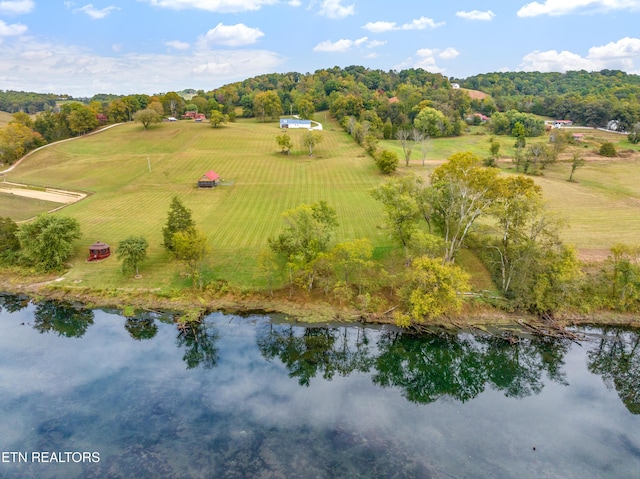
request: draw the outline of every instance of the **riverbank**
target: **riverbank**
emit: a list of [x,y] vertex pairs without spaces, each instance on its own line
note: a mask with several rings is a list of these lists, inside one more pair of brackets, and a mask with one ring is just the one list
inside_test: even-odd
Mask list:
[[[0,291],[28,296],[37,301],[50,300],[80,303],[90,308],[112,308],[122,310],[168,310],[187,313],[195,311],[206,313],[217,311],[233,314],[246,315],[257,313],[283,315],[292,321],[321,324],[332,323],[395,324],[392,313],[395,308],[380,312],[362,311],[351,306],[335,304],[321,297],[299,293],[289,296],[289,290],[275,291],[273,295],[256,292],[251,293],[181,290],[168,292],[157,289],[137,289],[123,288],[97,289],[78,286],[63,286],[58,283],[59,277],[50,275],[28,276],[2,272],[0,276]],[[586,314],[575,312],[564,312],[555,316],[552,321],[527,314],[506,312],[477,301],[471,301],[466,303],[461,313],[432,319],[424,326],[454,330],[509,331],[513,329],[526,330],[532,333],[549,334],[561,333],[566,327],[580,325],[640,328],[640,315],[610,311],[599,311]]]

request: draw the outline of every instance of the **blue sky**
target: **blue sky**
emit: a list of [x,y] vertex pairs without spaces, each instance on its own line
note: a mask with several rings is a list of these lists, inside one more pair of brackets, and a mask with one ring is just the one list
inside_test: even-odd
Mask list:
[[335,66],[362,65],[369,68],[386,70],[416,67],[458,78],[495,71],[549,71],[617,69],[640,74],[640,0],[540,0],[529,3],[523,0],[468,0],[446,2],[429,0],[366,1],[360,0],[127,0],[0,0],[0,89],[60,93],[83,97],[99,93],[159,93],[187,88],[210,90],[227,83],[264,73],[296,71],[304,73]]

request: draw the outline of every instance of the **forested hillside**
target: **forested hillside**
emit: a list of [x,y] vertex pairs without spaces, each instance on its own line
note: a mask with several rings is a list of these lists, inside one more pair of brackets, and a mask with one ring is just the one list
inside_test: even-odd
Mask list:
[[[210,119],[213,111],[216,123],[234,120],[237,114],[272,122],[283,114],[295,114],[310,120],[316,111],[328,111],[369,152],[375,152],[378,140],[398,138],[398,131],[417,131],[425,137],[434,138],[460,135],[468,123],[478,123],[498,112],[508,114],[509,123],[501,117],[492,122],[492,132],[498,134],[512,134],[516,123],[522,123],[525,136],[538,136],[543,130],[541,119],[522,115],[537,115],[570,120],[579,125],[599,127],[615,126],[619,131],[635,132],[640,124],[640,76],[617,71],[552,73],[520,72],[482,74],[454,82],[441,74],[418,69],[395,71],[370,70],[361,66],[335,67],[304,74],[295,72],[262,75],[207,91],[201,90],[120,96],[100,93],[84,103],[67,103],[58,110],[56,100],[62,96],[9,91],[0,92],[0,111],[33,113],[45,110],[29,127],[48,142],[86,133],[101,124],[131,121],[138,110],[149,110],[148,116],[193,118],[188,114],[198,112]],[[30,146],[2,147],[30,136],[22,134],[0,140],[0,161],[11,163]],[[489,97],[472,99],[464,88],[486,92]]]
[[462,86],[482,91],[491,95],[500,111],[514,110],[562,119],[569,119],[582,125],[605,127],[610,120],[618,120],[620,129],[628,131],[640,120],[640,76],[614,70],[605,70],[598,72],[587,72],[583,70],[562,73],[518,72],[479,74],[460,81]]

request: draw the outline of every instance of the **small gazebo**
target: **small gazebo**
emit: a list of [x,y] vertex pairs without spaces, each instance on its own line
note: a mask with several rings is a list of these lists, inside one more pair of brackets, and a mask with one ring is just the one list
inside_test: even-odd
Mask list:
[[107,258],[111,255],[110,247],[108,244],[98,241],[90,246],[89,249],[90,255],[87,261],[95,261]]

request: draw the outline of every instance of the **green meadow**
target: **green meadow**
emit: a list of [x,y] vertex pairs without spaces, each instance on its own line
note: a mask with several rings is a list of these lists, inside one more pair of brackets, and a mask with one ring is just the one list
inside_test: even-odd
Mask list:
[[[248,289],[263,286],[257,267],[257,256],[281,227],[280,214],[300,204],[324,200],[337,210],[340,223],[337,241],[366,237],[382,252],[391,244],[382,227],[382,208],[368,193],[383,180],[371,158],[340,128],[323,116],[324,138],[310,158],[302,143],[303,130],[289,130],[295,144],[291,155],[280,154],[274,137],[281,133],[276,122],[261,123],[254,120],[240,120],[215,129],[206,124],[185,121],[161,124],[146,131],[137,123],[124,124],[99,134],[51,146],[33,155],[5,177],[8,181],[87,192],[89,197],[64,209],[62,213],[79,219],[84,237],[76,243],[76,253],[63,283],[94,287],[176,288],[190,284],[180,273],[180,267],[168,257],[162,245],[162,230],[172,196],[176,194],[191,211],[197,224],[208,236],[212,249],[207,279],[223,280]],[[582,150],[589,162],[575,173],[576,182],[568,182],[571,150],[562,156],[560,161],[546,169],[534,180],[543,187],[550,211],[565,221],[564,239],[582,250],[605,251],[616,242],[640,244],[640,160],[624,137],[600,132],[588,132],[584,143],[571,148]],[[405,167],[399,141],[381,141],[380,147],[395,150],[401,159],[398,175],[411,171],[425,177],[448,156],[461,151],[472,151],[482,158],[488,156],[489,136],[483,127],[473,127],[464,137],[431,140],[425,168],[416,149],[409,167]],[[123,276],[115,256],[101,263],[85,263],[89,245],[98,239],[114,246],[128,235],[143,235],[150,244],[148,260],[141,266],[142,279],[136,280]],[[46,202],[0,195],[0,213],[19,221],[51,208]],[[607,161],[592,153],[603,140],[615,141],[623,157]],[[513,137],[495,137],[501,144],[501,168],[512,172]],[[197,189],[197,178],[212,169],[224,179],[224,185],[213,189]],[[529,141],[549,141],[544,137]]]
[[[93,136],[52,146],[32,156],[7,175],[7,180],[39,186],[51,186],[90,193],[87,198],[64,209],[62,213],[78,218],[84,237],[77,243],[73,267],[65,277],[67,281],[93,286],[175,287],[188,283],[180,274],[178,266],[168,258],[162,246],[162,230],[172,196],[177,195],[192,212],[197,225],[208,235],[212,249],[209,278],[227,280],[235,285],[258,286],[256,259],[260,250],[267,246],[267,238],[276,234],[281,226],[280,213],[302,204],[324,200],[337,210],[340,226],[337,240],[342,241],[364,237],[369,238],[377,248],[387,246],[389,242],[380,228],[382,209],[368,192],[383,180],[374,163],[348,135],[331,123],[325,125],[324,138],[310,158],[302,143],[303,130],[290,130],[294,146],[291,156],[280,154],[275,138],[280,132],[277,122],[261,123],[251,120],[243,120],[214,129],[207,124],[188,122],[163,123],[146,131],[137,123],[126,124]],[[87,265],[88,246],[98,239],[114,246],[128,235],[143,235],[150,244],[148,261],[141,266],[142,280],[123,279],[119,262],[113,257],[101,263]],[[213,189],[197,189],[197,180],[208,170],[214,170],[224,179],[224,185]],[[1,195],[0,206],[7,200]]]

